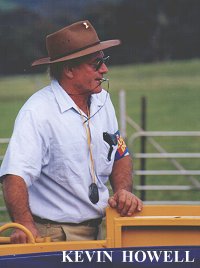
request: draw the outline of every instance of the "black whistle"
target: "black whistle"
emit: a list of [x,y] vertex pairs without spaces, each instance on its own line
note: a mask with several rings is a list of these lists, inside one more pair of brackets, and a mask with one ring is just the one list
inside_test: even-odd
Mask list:
[[92,183],[89,187],[89,197],[90,201],[94,204],[98,203],[99,199],[99,193],[98,188],[96,184],[97,183]]
[[115,134],[110,134],[107,132],[103,132],[103,137],[104,141],[108,143],[110,147],[108,154],[108,158],[107,156],[108,161],[111,161],[111,156],[113,149],[113,145],[117,145],[117,139]]

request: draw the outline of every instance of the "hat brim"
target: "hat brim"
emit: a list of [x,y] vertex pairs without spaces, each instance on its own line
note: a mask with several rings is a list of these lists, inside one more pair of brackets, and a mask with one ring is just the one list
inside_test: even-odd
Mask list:
[[47,57],[36,60],[30,65],[33,66],[48,64],[70,60],[84,56],[97,52],[103,50],[107,49],[111,47],[116,46],[121,44],[121,41],[119,40],[109,40],[107,41],[103,41],[98,44],[88,48],[82,50],[68,55],[55,60],[51,60],[50,57]]

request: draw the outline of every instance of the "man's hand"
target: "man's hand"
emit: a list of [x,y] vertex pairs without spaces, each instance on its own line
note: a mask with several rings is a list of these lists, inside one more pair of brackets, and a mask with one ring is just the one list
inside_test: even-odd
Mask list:
[[122,216],[131,216],[137,211],[141,211],[143,206],[142,203],[142,201],[132,193],[126,190],[122,189],[122,190],[117,191],[113,196],[109,198],[108,202],[109,204],[112,208],[116,208],[118,212]]
[[[24,243],[28,243],[28,238],[25,233],[21,230],[19,229],[15,229],[15,231],[11,234],[10,239],[11,237],[11,243],[17,244]],[[32,233],[34,238],[40,237],[39,233],[34,223],[30,222],[25,222],[27,223],[19,223],[21,224],[25,227]]]

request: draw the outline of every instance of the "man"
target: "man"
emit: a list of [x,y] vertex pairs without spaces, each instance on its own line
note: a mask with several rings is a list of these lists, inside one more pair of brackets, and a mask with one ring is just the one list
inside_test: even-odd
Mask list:
[[[117,209],[122,216],[131,216],[134,212],[142,210],[142,202],[132,192],[132,162],[125,144],[120,136],[114,110],[108,92],[102,89],[101,83],[106,80],[104,76],[108,71],[105,61],[103,50],[120,44],[120,40],[112,40],[100,42],[95,30],[89,21],[80,21],[64,28],[46,37],[46,43],[49,57],[37,60],[31,65],[49,64],[52,80],[51,84],[33,95],[24,105],[17,116],[13,133],[0,172],[6,205],[13,221],[22,224],[30,230],[35,237],[42,236],[51,236],[53,241],[74,240],[86,240],[97,239],[101,221],[105,214],[105,208],[108,204],[112,207]],[[16,243],[27,243],[27,237],[22,231],[16,230],[11,236],[11,242]],[[106,183],[109,177],[115,195],[109,198]]]

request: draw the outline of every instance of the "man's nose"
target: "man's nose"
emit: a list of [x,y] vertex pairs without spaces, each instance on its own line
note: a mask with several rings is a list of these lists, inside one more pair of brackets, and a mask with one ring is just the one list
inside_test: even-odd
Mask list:
[[104,63],[102,63],[102,64],[98,71],[99,71],[99,72],[104,74],[108,72],[108,69],[106,64]]

